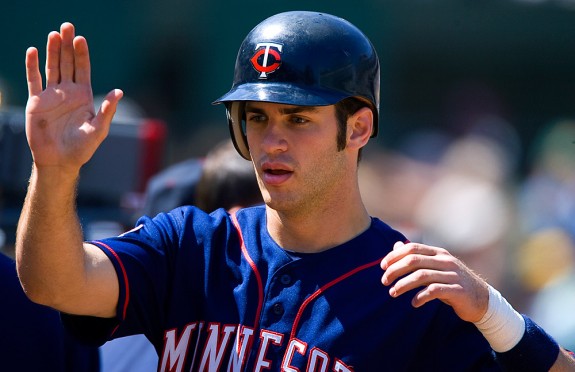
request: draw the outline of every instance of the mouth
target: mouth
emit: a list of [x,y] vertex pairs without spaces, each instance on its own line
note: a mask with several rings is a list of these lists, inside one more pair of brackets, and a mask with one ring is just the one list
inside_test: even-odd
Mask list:
[[282,169],[263,169],[264,173],[272,175],[284,175],[292,172]]
[[262,166],[262,178],[265,183],[269,185],[279,185],[285,182],[290,178],[294,171],[285,165],[277,164],[264,163]]

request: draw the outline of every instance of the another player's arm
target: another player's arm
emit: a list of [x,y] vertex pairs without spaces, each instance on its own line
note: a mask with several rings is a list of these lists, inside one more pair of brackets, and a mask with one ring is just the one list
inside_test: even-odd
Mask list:
[[22,211],[17,231],[16,252],[18,273],[25,292],[33,301],[47,305],[68,313],[109,317],[114,316],[118,295],[118,280],[111,262],[98,248],[83,243],[83,237],[75,206],[76,190],[80,169],[91,157],[106,136],[122,92],[117,90],[110,92],[106,97],[98,113],[94,112],[90,78],[90,64],[87,43],[83,37],[75,37],[73,24],[66,23],[61,26],[60,32],[51,32],[48,37],[46,63],[46,88],[43,89],[37,50],[31,47],[26,54],[26,66],[29,96],[26,111],[26,132],[34,162],[27,195]]
[[[490,286],[463,263],[444,249],[415,243],[404,244],[398,241],[390,253],[383,258],[381,266],[385,271],[382,277],[382,283],[390,287],[389,292],[392,297],[396,297],[416,288],[422,288],[413,298],[412,303],[414,307],[419,307],[434,299],[438,299],[451,306],[461,319],[475,323],[496,351],[502,353],[509,351],[521,341],[529,342],[524,336],[525,324],[522,317]],[[550,354],[554,359],[553,349],[558,354],[550,371],[575,371],[575,358],[563,348],[552,347],[555,342],[542,336],[542,340],[549,348]],[[534,364],[546,358],[535,352],[525,356],[522,362]],[[493,314],[504,313],[505,317],[491,316],[498,322],[489,321],[491,313],[486,314],[489,308]],[[493,311],[493,304],[498,302],[502,311]],[[544,345],[538,345],[537,349],[542,349]],[[494,325],[490,330],[488,324]],[[548,359],[550,364],[553,359]]]
[[575,355],[561,347],[560,352],[556,361],[550,370],[550,372],[558,372],[575,371]]

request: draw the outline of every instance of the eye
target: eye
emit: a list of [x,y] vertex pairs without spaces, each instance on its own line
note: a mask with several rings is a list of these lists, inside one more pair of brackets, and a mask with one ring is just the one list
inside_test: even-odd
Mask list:
[[246,120],[249,122],[262,122],[266,120],[267,119],[265,115],[254,113],[248,113],[246,116]]
[[290,119],[291,122],[297,124],[304,124],[308,122],[308,119],[300,116],[292,116]]

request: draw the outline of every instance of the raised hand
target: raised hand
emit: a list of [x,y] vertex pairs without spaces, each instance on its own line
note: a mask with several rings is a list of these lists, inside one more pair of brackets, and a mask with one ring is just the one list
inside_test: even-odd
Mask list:
[[89,52],[86,40],[83,36],[75,36],[74,26],[70,23],[63,23],[59,32],[53,31],[48,36],[45,71],[46,77],[46,88],[42,87],[42,76],[39,69],[38,52],[34,46],[28,49],[26,55],[26,68],[29,96],[26,108],[26,132],[36,168],[57,167],[64,171],[77,172],[81,166],[87,162],[107,135],[111,121],[116,110],[117,105],[123,94],[121,90],[114,90],[107,94],[97,114],[95,112],[91,85]]
[[385,272],[382,277],[382,283],[390,287],[389,293],[393,297],[397,297],[412,289],[422,288],[414,297],[412,301],[413,306],[419,307],[434,299],[438,299],[451,306],[460,318],[466,321],[475,322],[479,321],[487,310],[489,299],[488,287],[486,282],[445,249],[421,244],[396,242],[393,250],[384,257],[381,262],[381,267]]

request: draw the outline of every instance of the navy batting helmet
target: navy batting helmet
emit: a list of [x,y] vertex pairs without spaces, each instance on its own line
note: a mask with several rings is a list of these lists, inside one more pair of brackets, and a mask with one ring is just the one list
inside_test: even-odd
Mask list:
[[365,100],[374,112],[374,124],[372,137],[376,137],[378,126],[379,96],[379,81],[380,69],[377,53],[368,38],[357,28],[346,20],[329,14],[304,11],[292,11],[275,15],[261,22],[244,39],[237,56],[233,83],[230,91],[213,103],[225,103],[232,139],[237,150],[245,159],[250,159],[249,149],[242,124],[244,114],[243,109],[245,101],[261,101],[302,106],[320,106],[331,105],[349,97],[356,97]]

